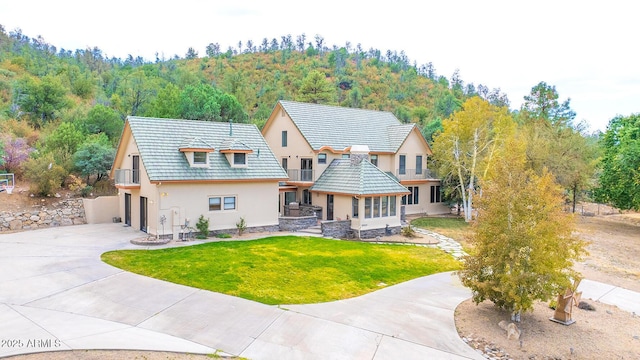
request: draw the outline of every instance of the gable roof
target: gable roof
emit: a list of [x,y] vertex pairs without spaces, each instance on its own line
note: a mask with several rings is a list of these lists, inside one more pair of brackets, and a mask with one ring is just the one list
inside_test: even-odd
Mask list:
[[[233,136],[229,136],[229,123],[189,120],[152,118],[128,116],[126,121],[124,135],[128,127],[136,143],[141,159],[151,182],[168,181],[192,181],[288,179],[287,175],[282,168],[256,126],[252,124],[233,124]],[[180,149],[193,147],[211,149],[209,153],[209,167],[190,167],[185,155]],[[231,148],[242,147],[241,152],[247,153],[247,167],[239,168],[232,168],[224,155],[219,149],[229,149],[231,144]],[[121,139],[118,152],[124,140]]]
[[371,152],[388,153],[396,153],[411,132],[415,128],[415,124],[403,124],[390,112],[305,103],[290,101],[280,100],[279,104],[289,116],[313,150],[319,151],[324,147],[329,147],[337,151],[341,151],[354,144],[360,144],[369,146]]
[[410,192],[394,178],[381,170],[366,159],[364,159],[357,164],[352,164],[350,159],[334,159],[309,190],[314,191],[332,193],[340,193],[354,195],[398,194],[405,194]]

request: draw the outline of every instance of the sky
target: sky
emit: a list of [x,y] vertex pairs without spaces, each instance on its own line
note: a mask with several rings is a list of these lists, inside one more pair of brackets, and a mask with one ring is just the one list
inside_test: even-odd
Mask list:
[[105,2],[61,0],[1,0],[0,5],[0,23],[9,32],[18,28],[29,37],[42,36],[50,45],[71,50],[98,47],[109,57],[141,56],[152,61],[156,53],[167,59],[178,53],[182,58],[191,46],[203,57],[208,43],[220,43],[222,51],[250,40],[259,45],[265,37],[271,40],[291,33],[293,39],[303,33],[310,42],[317,35],[322,36],[326,45],[344,46],[349,41],[354,48],[358,43],[365,49],[404,51],[410,60],[420,65],[432,62],[438,74],[450,78],[456,69],[465,83],[483,84],[491,89],[498,88],[508,95],[512,109],[518,109],[533,86],[542,81],[555,86],[561,101],[570,98],[571,108],[577,113],[576,121],[586,121],[591,131],[605,131],[609,120],[618,115],[626,116],[640,112],[640,64],[637,59],[640,30],[637,25],[640,3],[627,0],[539,0],[535,1],[461,0],[421,1],[417,0],[371,1],[324,0],[311,2],[280,0],[262,1],[244,0],[222,1],[189,0],[171,1],[112,0]]

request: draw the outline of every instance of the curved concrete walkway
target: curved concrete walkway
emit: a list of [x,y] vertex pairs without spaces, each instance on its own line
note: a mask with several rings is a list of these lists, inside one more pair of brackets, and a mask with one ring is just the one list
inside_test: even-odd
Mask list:
[[[157,350],[198,353],[213,353],[218,349],[225,353],[256,359],[422,359],[427,358],[450,359],[484,359],[462,341],[456,333],[453,317],[455,307],[471,295],[450,272],[413,280],[353,299],[313,305],[270,306],[230,296],[174,284],[129,273],[102,263],[99,256],[105,251],[140,247],[131,245],[129,240],[140,236],[139,232],[114,224],[73,226],[0,235],[0,356],[56,350],[83,349],[124,349]],[[602,297],[615,293],[610,288]]]
[[0,345],[0,356],[56,350],[83,349],[124,349],[157,350],[198,353],[213,353],[218,349],[225,353],[256,359],[391,359],[404,358],[483,359],[480,355],[463,343],[455,331],[453,312],[458,303],[469,297],[469,293],[448,273],[417,279],[353,299],[322,304],[275,307],[221,294],[174,284],[129,273],[102,263],[99,256],[105,251],[140,247],[131,245],[129,241],[141,233],[117,224],[64,227],[0,235],[0,341],[11,340]]

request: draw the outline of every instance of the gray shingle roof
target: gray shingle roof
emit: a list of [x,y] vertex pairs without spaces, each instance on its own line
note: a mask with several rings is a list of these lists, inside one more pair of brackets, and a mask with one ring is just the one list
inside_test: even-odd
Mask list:
[[213,146],[204,141],[198,137],[193,137],[195,138],[187,138],[183,139],[182,143],[180,144],[179,149],[203,149],[201,150],[209,149],[213,150],[214,148]]
[[397,152],[400,147],[415,125],[411,124],[403,124],[390,112],[322,105],[280,100],[279,102],[314,150],[318,150],[323,146],[329,146],[336,150],[342,150],[354,144],[368,145],[372,152]]
[[351,159],[335,159],[331,163],[317,180],[310,190],[315,191],[356,195],[395,194],[401,194],[408,193],[408,190],[396,180],[388,174],[382,171],[366,159],[355,165],[351,165]]
[[[233,124],[233,137],[229,136],[229,123],[189,120],[136,117],[131,116],[127,119],[144,165],[151,181],[190,180],[226,180],[265,179],[286,179],[287,175],[282,168],[256,126],[251,124]],[[184,153],[178,149],[190,144],[200,146],[208,145],[216,150],[209,153],[210,166],[206,168],[191,168]],[[248,167],[244,168],[232,168],[228,162],[226,156],[219,152],[224,144],[242,144],[243,150],[253,150],[247,155]]]

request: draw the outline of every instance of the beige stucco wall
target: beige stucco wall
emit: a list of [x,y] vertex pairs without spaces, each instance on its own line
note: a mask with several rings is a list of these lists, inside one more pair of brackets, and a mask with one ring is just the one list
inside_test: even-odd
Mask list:
[[85,211],[86,220],[88,224],[112,223],[114,217],[120,216],[119,205],[119,196],[102,196],[94,199],[83,199],[83,204]]
[[[165,233],[173,233],[176,237],[180,230],[180,226],[188,219],[191,227],[195,227],[200,214],[209,219],[210,230],[235,229],[237,223],[243,216],[248,227],[267,226],[273,226],[278,224],[278,183],[274,181],[268,182],[239,182],[217,183],[164,183],[157,186],[160,197],[155,207],[158,211],[158,219],[163,215],[166,215]],[[220,197],[231,196],[236,196],[236,210],[229,210],[209,211],[209,198],[212,196]],[[161,234],[162,228],[158,220],[152,225]]]
[[[272,114],[273,117],[269,126],[263,130],[263,135],[266,141],[269,145],[280,164],[282,164],[282,158],[288,158],[288,169],[300,169],[301,163],[301,158],[314,158],[313,169],[316,169],[317,161],[317,157],[310,146],[298,130],[287,114],[280,110]],[[282,146],[282,131],[287,131],[287,147]],[[313,173],[317,176],[317,172]]]

